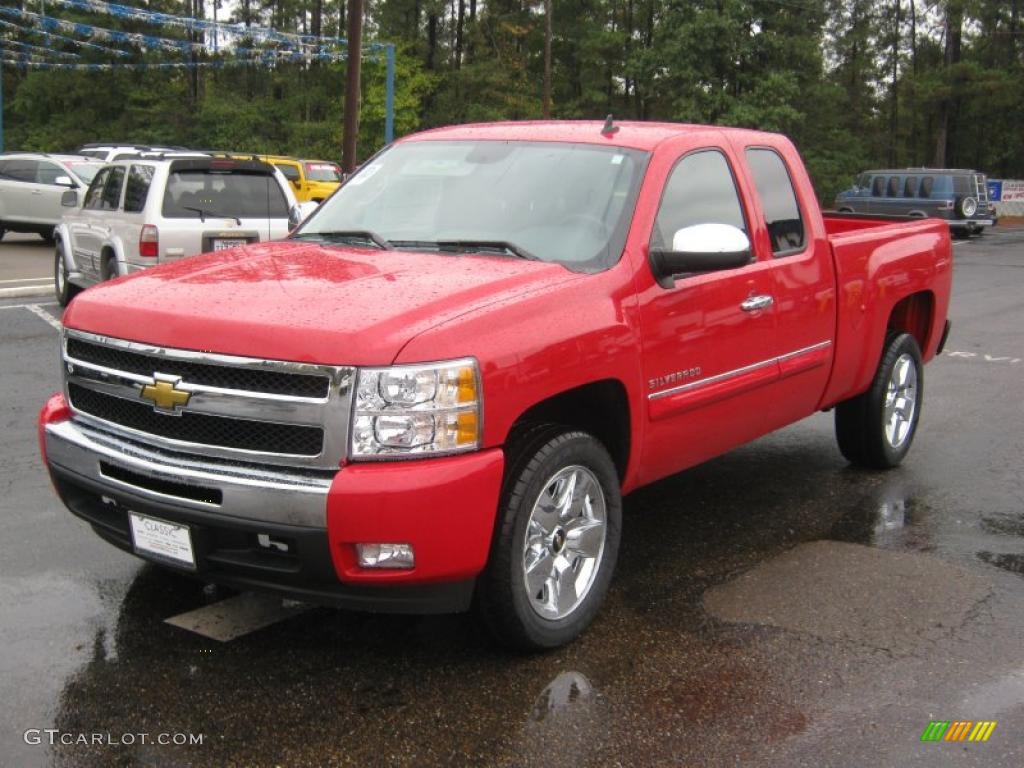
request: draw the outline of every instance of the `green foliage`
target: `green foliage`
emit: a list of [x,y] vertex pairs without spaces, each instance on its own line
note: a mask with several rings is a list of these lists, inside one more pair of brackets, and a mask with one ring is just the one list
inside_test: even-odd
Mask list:
[[[945,136],[945,162],[978,167],[992,175],[1024,176],[1024,144],[1017,138],[1024,119],[1024,25],[1007,3],[996,0],[953,0],[927,5],[921,0],[552,0],[552,116],[562,118],[631,118],[746,126],[788,133],[802,150],[819,194],[826,203],[867,166],[931,163]],[[345,63],[228,66],[198,71],[93,72],[4,70],[6,146],[54,151],[101,139],[281,153],[336,159],[341,155]],[[366,0],[365,39],[397,43],[395,134],[456,122],[538,118],[542,113],[545,29],[544,0]],[[244,0],[233,5],[235,20],[242,20],[247,4],[254,24],[307,33],[318,15],[325,35],[339,34],[341,2],[334,0]],[[384,61],[365,60],[358,151],[362,161],[384,143]],[[118,20],[81,14],[63,17],[103,25],[116,25]],[[182,32],[135,25],[125,29],[170,37]],[[153,0],[151,8],[181,13],[181,2]],[[135,61],[159,60],[167,54],[137,52]],[[948,47],[960,29],[960,48]],[[84,60],[103,61],[102,55],[88,54]]]

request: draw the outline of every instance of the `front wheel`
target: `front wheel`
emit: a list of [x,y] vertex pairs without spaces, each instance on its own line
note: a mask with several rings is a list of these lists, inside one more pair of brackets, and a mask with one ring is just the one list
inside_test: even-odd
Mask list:
[[63,251],[63,247],[59,241],[55,249],[54,276],[55,296],[59,305],[63,307],[70,301],[80,289],[68,280],[68,271]]
[[869,468],[886,469],[898,466],[908,452],[916,433],[923,400],[923,366],[920,350],[914,337],[905,333],[894,333],[889,336],[873,381],[868,391],[837,406],[835,414],[836,433],[840,451],[851,463]]
[[508,466],[490,561],[479,583],[478,608],[481,618],[496,640],[506,646],[523,650],[538,650],[560,646],[576,638],[592,621],[605,597],[615,567],[621,528],[621,499],[616,469],[604,445],[587,433],[548,427],[533,430],[509,450]]

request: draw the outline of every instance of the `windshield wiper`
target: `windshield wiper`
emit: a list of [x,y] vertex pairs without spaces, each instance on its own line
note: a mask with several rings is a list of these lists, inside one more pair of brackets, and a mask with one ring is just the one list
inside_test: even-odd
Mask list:
[[224,218],[233,219],[241,226],[242,222],[240,217],[221,213],[196,207],[182,206],[184,210],[195,212],[199,214],[202,223],[205,223],[207,216],[218,218]]
[[345,240],[360,240],[369,242],[381,249],[390,250],[393,244],[375,232],[368,230],[338,230],[333,231],[298,233],[290,238],[294,240],[309,239],[317,239],[326,241]]
[[492,252],[507,253],[522,259],[540,261],[539,257],[523,248],[511,242],[499,240],[446,240],[430,241],[410,240],[408,241],[393,241],[392,245],[396,247],[425,248],[447,251],[470,253],[476,252],[481,253]]

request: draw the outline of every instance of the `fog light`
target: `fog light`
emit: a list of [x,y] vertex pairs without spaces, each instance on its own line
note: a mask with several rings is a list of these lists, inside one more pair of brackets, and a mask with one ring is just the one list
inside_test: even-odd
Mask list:
[[414,567],[414,558],[413,547],[409,544],[387,543],[365,543],[356,545],[359,565],[364,568],[381,568],[406,569]]

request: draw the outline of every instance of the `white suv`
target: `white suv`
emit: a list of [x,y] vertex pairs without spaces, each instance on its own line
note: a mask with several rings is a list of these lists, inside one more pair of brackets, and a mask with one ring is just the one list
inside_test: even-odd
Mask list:
[[64,194],[65,214],[54,234],[56,241],[54,272],[56,297],[62,306],[79,290],[102,281],[195,254],[285,237],[302,216],[289,185],[279,170],[263,162],[194,154],[131,158],[108,164],[99,171],[82,199],[73,190]]
[[35,153],[11,153],[0,155],[0,240],[7,231],[37,233],[46,240],[50,240],[63,212],[61,202],[63,193],[70,189],[85,189],[103,164],[82,156]]

